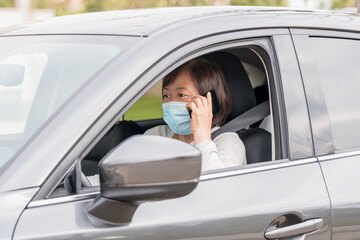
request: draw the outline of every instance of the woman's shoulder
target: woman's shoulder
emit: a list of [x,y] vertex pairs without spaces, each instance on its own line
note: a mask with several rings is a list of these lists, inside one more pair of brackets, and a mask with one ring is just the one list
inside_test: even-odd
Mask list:
[[231,142],[243,144],[237,133],[231,132],[227,132],[223,133],[214,138],[213,140],[215,143],[226,142]]
[[145,135],[155,135],[159,136],[172,137],[174,134],[167,125],[161,125],[157,126],[147,130],[144,134]]
[[[243,144],[243,143],[239,137],[237,133],[233,132],[224,132],[213,139],[213,143],[214,142],[217,144],[225,142],[230,142]],[[217,130],[221,128],[217,126],[216,126],[211,129],[211,133],[215,132]]]
[[240,163],[239,165],[247,164],[246,163],[246,153],[245,146],[241,139],[239,137],[237,133],[231,132],[226,132],[219,135],[213,140],[220,152],[221,151],[226,151],[228,155],[233,155],[235,154],[237,161],[238,159]]

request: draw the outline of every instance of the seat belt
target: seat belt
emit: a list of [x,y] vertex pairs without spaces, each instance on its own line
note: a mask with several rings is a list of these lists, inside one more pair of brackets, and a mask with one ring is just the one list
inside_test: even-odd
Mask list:
[[215,131],[211,134],[211,138],[213,139],[217,137],[219,135],[225,132],[236,132],[248,126],[261,120],[267,116],[270,115],[270,108],[269,101],[266,101],[254,107],[235,118],[219,128],[219,129]]

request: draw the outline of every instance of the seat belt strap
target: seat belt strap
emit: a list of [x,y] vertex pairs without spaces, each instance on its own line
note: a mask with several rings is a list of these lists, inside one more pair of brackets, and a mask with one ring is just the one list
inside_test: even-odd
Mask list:
[[219,135],[225,132],[236,132],[248,126],[261,120],[267,116],[270,115],[270,108],[269,101],[266,101],[254,107],[242,114],[222,126],[211,134],[211,138],[213,139]]

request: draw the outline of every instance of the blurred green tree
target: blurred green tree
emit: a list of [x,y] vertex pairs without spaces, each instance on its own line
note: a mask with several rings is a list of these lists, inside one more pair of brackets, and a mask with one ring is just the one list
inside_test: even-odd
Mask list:
[[51,5],[52,1],[50,0],[32,0],[32,4],[33,8],[40,9],[48,9],[52,7]]
[[85,5],[84,12],[89,12],[109,10],[125,9],[144,8],[162,7],[183,6],[188,6],[209,5],[213,5],[213,0],[105,0],[85,0]]
[[0,7],[15,7],[15,0],[0,0]]
[[287,0],[231,0],[230,3],[230,5],[239,5],[256,6],[287,6]]
[[34,9],[54,9],[57,16],[65,15],[74,13],[75,12],[71,12],[68,8],[69,0],[31,0],[33,8]]
[[105,1],[91,0],[86,0],[85,3],[85,12],[91,12],[102,11],[106,10],[105,7]]
[[340,9],[348,7],[356,7],[356,0],[332,0],[331,10],[332,9]]
[[[187,6],[201,6],[214,5],[215,1],[213,0],[84,0],[84,9],[78,12],[91,12],[113,10],[126,9],[143,8],[164,7]],[[70,0],[31,0],[34,9],[53,9],[56,11],[56,15],[74,14],[68,7]],[[263,6],[287,6],[287,0],[223,0],[223,4],[236,5]],[[0,0],[0,7],[15,7],[15,0]],[[343,0],[332,0],[341,2]]]

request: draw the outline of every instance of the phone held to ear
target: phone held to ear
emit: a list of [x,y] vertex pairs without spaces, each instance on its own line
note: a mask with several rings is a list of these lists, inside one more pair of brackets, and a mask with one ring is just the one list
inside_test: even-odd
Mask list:
[[[220,109],[220,108],[215,90],[211,89],[209,92],[211,93],[212,101],[212,112],[214,116]],[[191,117],[192,110],[190,109],[188,109],[188,111],[191,119],[192,115]],[[205,95],[202,96],[206,97],[206,93]]]

